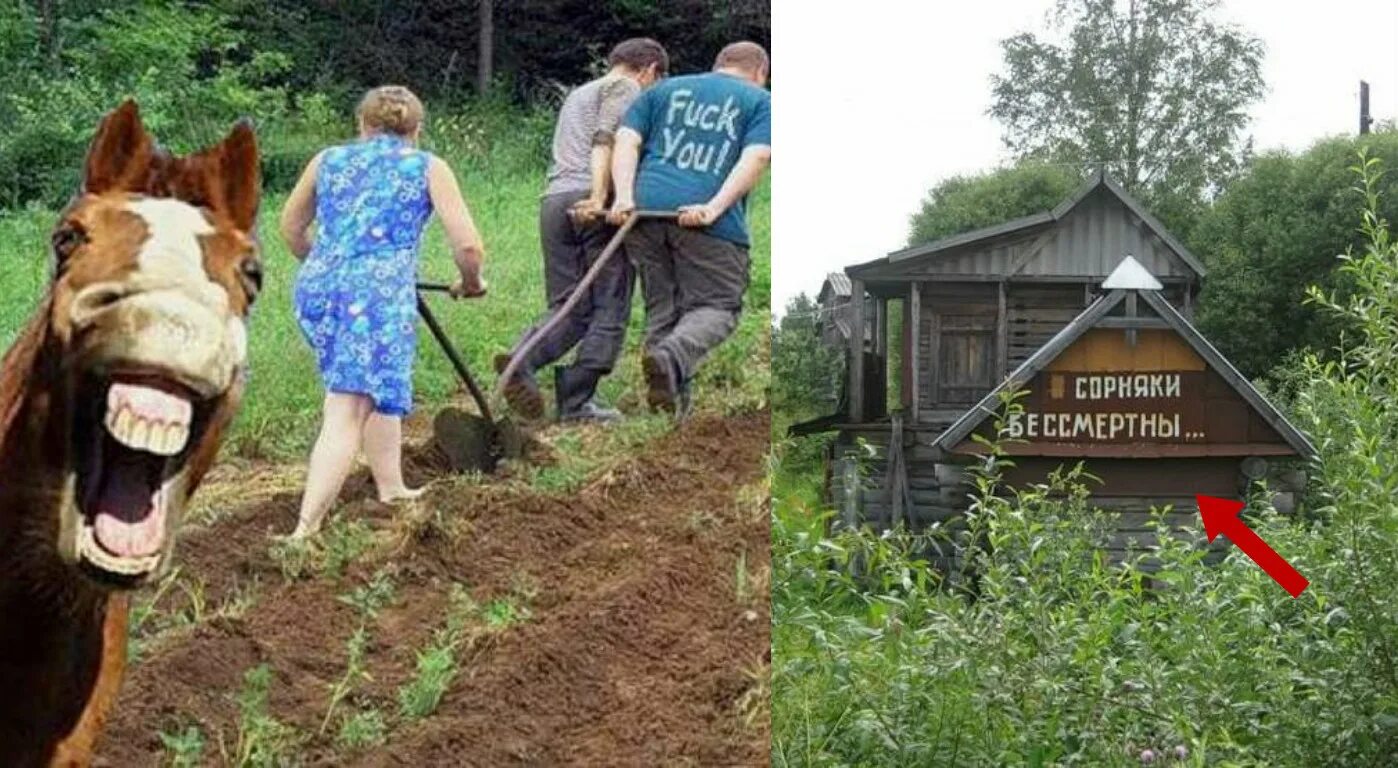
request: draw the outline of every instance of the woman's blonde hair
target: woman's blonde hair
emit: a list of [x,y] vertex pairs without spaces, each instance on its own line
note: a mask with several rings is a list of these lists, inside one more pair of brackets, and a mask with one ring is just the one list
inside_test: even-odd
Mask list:
[[412,135],[420,126],[424,118],[425,111],[421,101],[411,90],[403,86],[389,85],[371,89],[365,94],[356,110],[357,119],[365,129],[376,132],[384,132],[404,136]]

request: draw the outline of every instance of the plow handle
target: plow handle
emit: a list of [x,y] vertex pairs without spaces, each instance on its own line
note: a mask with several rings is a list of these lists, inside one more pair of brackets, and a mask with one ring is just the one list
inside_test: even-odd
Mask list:
[[677,211],[638,210],[633,212],[619,228],[565,301],[536,332],[530,335],[511,355],[511,359],[497,380],[497,393],[502,393],[506,382],[510,381],[524,361],[542,338],[553,331],[573,310],[605,266],[615,255],[630,230],[642,219],[676,219],[679,215]]
[[[458,375],[470,392],[485,420],[493,425],[495,421],[491,413],[486,397],[455,348],[451,343],[442,327],[420,294],[417,298],[417,309],[430,331],[449,360]],[[450,286],[442,286],[442,288],[426,287],[433,284],[419,284],[418,290],[446,290]]]

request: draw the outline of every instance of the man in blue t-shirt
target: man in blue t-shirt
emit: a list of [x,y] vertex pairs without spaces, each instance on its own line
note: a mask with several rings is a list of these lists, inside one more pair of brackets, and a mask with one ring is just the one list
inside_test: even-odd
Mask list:
[[771,67],[766,51],[757,44],[739,41],[721,50],[711,73],[671,78],[644,92],[629,109],[617,135],[613,156],[613,175],[616,191],[610,219],[619,225],[635,210],[680,210],[678,221],[647,220],[636,223],[625,247],[640,276],[646,304],[647,330],[643,363],[651,408],[673,412],[682,419],[689,407],[691,381],[703,356],[733,333],[749,279],[749,236],[746,219],[746,197],[770,166],[771,96],[764,88]]

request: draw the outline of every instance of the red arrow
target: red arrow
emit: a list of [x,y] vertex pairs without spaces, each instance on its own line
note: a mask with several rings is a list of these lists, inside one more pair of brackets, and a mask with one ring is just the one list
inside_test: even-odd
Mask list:
[[1296,570],[1238,517],[1245,505],[1240,501],[1201,495],[1195,495],[1208,540],[1211,544],[1219,534],[1225,535],[1295,599],[1308,586],[1309,581]]

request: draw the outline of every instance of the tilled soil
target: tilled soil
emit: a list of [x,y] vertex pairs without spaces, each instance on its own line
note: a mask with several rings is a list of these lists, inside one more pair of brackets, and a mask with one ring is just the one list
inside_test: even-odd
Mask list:
[[[769,526],[763,493],[750,490],[762,479],[770,431],[767,413],[732,418],[702,417],[650,445],[647,452],[593,477],[577,493],[550,496],[493,484],[433,490],[421,504],[407,510],[366,502],[350,503],[340,514],[362,518],[382,532],[381,545],[337,579],[324,576],[287,580],[268,553],[268,532],[285,532],[294,521],[297,497],[288,490],[234,509],[209,526],[184,532],[176,552],[183,579],[203,582],[206,613],[236,593],[251,595],[251,608],[230,618],[215,618],[149,639],[128,676],[101,748],[101,765],[156,766],[169,760],[158,734],[197,725],[205,738],[204,762],[225,765],[239,738],[238,694],[246,670],[264,663],[273,671],[268,712],[300,733],[299,761],[312,765],[510,766],[766,765],[769,756],[764,683],[769,664]],[[443,623],[452,583],[464,584],[480,605],[507,594],[523,602],[528,618],[468,643],[459,652],[460,671],[434,714],[415,722],[397,718],[397,689],[413,677],[416,655]],[[384,566],[394,574],[395,598],[371,623],[366,665],[371,679],[358,685],[344,707],[376,708],[388,718],[390,729],[385,745],[355,752],[335,748],[335,725],[318,735],[334,683],[345,673],[345,643],[360,621],[356,609],[338,599]],[[177,595],[157,605],[188,608],[188,595]],[[361,478],[347,487],[347,496],[369,490]],[[413,462],[418,473],[431,468],[421,453]]]

